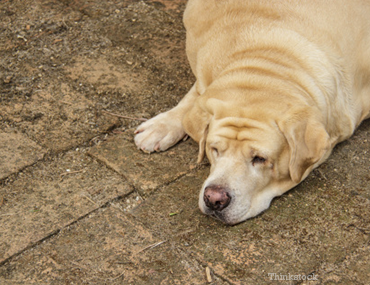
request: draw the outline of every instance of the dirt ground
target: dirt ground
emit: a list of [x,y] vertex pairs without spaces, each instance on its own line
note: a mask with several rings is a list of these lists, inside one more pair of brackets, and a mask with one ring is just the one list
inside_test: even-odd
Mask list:
[[197,206],[198,192],[209,171],[208,163],[196,165],[197,145],[189,139],[161,154],[146,155],[136,149],[133,142],[133,131],[142,118],[149,118],[174,106],[190,88],[194,80],[185,56],[185,32],[181,21],[186,0],[135,1],[131,0],[1,0],[0,8],[0,284],[370,284],[370,121],[364,122],[351,139],[337,146],[331,157],[296,188],[274,200],[270,209],[257,217],[232,227],[226,226],[200,213]]

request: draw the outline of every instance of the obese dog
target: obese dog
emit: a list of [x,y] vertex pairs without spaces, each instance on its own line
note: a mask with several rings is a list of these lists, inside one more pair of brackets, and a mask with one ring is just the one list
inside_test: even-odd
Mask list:
[[335,145],[351,136],[358,125],[370,115],[370,1],[360,0],[312,0],[308,1],[290,0],[189,0],[184,15],[184,22],[187,33],[186,51],[196,82],[187,94],[176,107],[149,120],[137,128],[135,139],[136,146],[146,152],[163,151],[174,145],[187,134],[199,143],[199,162],[206,153],[211,165],[210,174],[200,191],[199,204],[201,211],[231,225],[255,216],[268,208],[272,199],[282,194],[298,184],[316,167],[326,160]]

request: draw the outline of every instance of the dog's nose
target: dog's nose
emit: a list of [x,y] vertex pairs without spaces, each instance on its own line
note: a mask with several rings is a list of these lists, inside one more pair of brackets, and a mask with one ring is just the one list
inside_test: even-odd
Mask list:
[[204,193],[204,201],[207,207],[211,209],[216,211],[220,211],[227,207],[230,203],[231,199],[231,197],[227,190],[221,186],[217,185],[206,186]]

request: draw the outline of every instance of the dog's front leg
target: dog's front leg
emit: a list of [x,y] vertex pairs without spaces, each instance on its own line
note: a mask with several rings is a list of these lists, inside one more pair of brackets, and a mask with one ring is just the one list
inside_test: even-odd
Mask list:
[[156,151],[164,151],[174,145],[186,135],[182,124],[182,120],[185,115],[193,105],[198,95],[195,84],[175,108],[163,113],[162,113],[143,123],[135,130],[135,143],[138,148],[148,153]]

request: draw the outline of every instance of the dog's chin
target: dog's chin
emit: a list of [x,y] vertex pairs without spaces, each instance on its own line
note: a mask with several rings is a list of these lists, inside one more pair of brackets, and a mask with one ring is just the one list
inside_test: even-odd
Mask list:
[[215,211],[210,209],[205,205],[200,205],[200,210],[205,214],[225,224],[230,226],[238,224],[245,221],[248,217],[248,206],[244,211],[236,213],[234,212],[232,207],[230,208],[225,209],[221,211]]

